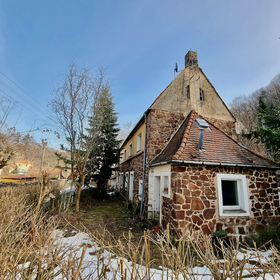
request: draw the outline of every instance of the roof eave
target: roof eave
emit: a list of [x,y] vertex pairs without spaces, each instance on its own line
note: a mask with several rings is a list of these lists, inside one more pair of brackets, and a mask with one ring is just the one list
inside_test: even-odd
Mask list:
[[236,164],[227,163],[219,162],[212,162],[194,161],[176,160],[170,160],[161,162],[158,163],[150,164],[150,167],[154,167],[162,165],[170,164],[174,163],[185,164],[204,165],[211,166],[220,166],[233,167],[252,168],[260,168],[277,169],[275,170],[280,169],[280,167],[276,166],[268,166],[254,165]]

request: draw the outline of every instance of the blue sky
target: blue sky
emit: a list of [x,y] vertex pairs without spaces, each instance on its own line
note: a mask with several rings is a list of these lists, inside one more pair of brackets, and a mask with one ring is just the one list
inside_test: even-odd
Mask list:
[[[228,104],[236,96],[249,94],[266,85],[280,72],[280,0],[237,0],[233,1],[225,0],[144,0],[140,1],[128,0],[113,1],[109,0],[0,0],[0,95],[11,99],[16,105],[9,118],[9,125],[17,124],[18,131],[40,128],[56,129],[43,124],[50,114],[47,104],[50,100],[52,91],[60,75],[67,72],[69,64],[74,60],[77,65],[95,68],[104,66],[112,83],[112,90],[121,126],[128,121],[136,122],[153,101],[174,78],[174,66],[176,61],[181,70],[184,66],[184,55],[191,49],[198,52],[199,64],[224,100]],[[33,132],[37,140],[41,137],[46,138],[51,136]],[[55,146],[55,140],[51,139],[48,144]]]

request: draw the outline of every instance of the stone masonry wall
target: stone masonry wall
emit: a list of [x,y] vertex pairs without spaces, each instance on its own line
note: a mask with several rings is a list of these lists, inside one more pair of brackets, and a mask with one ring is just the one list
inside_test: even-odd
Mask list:
[[147,121],[147,162],[150,162],[155,156],[161,152],[174,133],[185,118],[183,114],[179,113],[175,113],[167,111],[161,110],[152,110],[148,116]]
[[[169,223],[177,233],[181,234],[186,228],[202,231],[205,234],[210,234],[221,229],[226,230],[229,235],[239,236],[242,239],[256,231],[263,229],[269,223],[273,220],[280,220],[279,200],[275,170],[259,169],[202,166],[179,166],[173,165],[171,169],[171,186],[173,195],[173,199],[164,198],[162,210],[162,223],[164,227]],[[216,182],[216,173],[244,174],[248,180],[250,217],[220,217],[218,211],[218,196]]]

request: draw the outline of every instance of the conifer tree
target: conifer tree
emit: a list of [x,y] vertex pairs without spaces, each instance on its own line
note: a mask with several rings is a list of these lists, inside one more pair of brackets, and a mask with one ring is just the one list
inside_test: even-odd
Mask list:
[[116,165],[119,163],[120,149],[120,141],[116,139],[120,130],[117,123],[117,113],[115,112],[113,100],[109,86],[104,87],[96,103],[96,107],[94,109],[94,116],[89,118],[90,135],[93,135],[93,147],[90,153],[86,168],[87,174],[86,183],[89,183],[92,179],[97,185],[98,191],[101,196],[106,193],[107,183],[113,173],[117,169]]
[[264,90],[259,98],[259,105],[257,109],[258,124],[255,130],[251,130],[250,133],[246,134],[246,137],[254,139],[258,142],[262,142],[265,146],[266,149],[270,156],[272,156],[274,160],[280,160],[280,100],[274,100],[268,99],[267,94]]

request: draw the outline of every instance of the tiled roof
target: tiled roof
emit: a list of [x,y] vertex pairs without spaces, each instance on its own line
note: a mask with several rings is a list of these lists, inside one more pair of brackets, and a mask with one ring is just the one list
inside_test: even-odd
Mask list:
[[197,117],[197,112],[192,111],[183,122],[181,126],[169,142],[161,154],[160,154],[150,162],[151,165],[158,164],[165,162],[175,161],[184,162],[215,164],[229,165],[248,166],[275,168],[280,168],[280,166],[274,162],[256,154],[239,144],[233,139],[220,130],[208,121],[210,129],[204,129],[203,144],[201,151],[198,146],[200,130],[195,121]]
[[[46,173],[48,178],[54,178],[59,177],[62,172],[60,168],[46,167],[42,167],[41,170],[42,173]],[[36,167],[33,166],[29,168],[27,172],[27,175],[32,176],[39,176],[40,172],[40,169]]]
[[0,178],[6,178],[6,179],[8,178],[11,179],[9,178],[14,179],[24,179],[37,178],[34,176],[28,176],[17,174],[9,174],[5,175],[0,175]]
[[32,160],[28,160],[24,158],[20,159],[15,163],[22,163],[29,164],[33,165],[34,162]]

